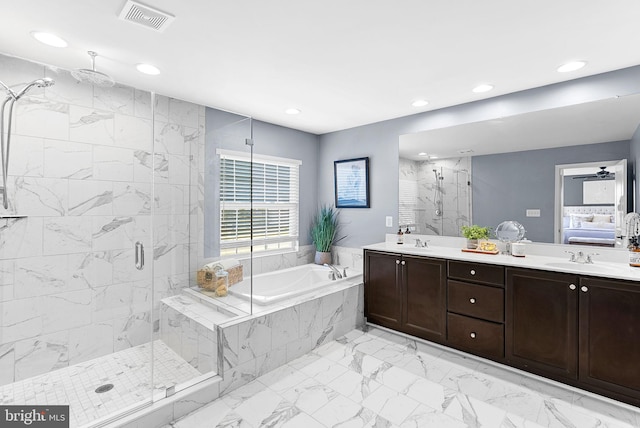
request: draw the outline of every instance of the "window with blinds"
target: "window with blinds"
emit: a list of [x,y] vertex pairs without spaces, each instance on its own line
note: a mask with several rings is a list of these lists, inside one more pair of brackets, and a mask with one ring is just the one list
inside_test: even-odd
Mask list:
[[401,179],[399,181],[399,225],[415,225],[417,222],[416,213],[418,197],[418,186],[416,181]]
[[[251,222],[253,213],[253,252],[276,252],[297,249],[299,230],[299,167],[301,162],[296,160],[254,155],[252,165],[249,154],[219,150],[220,162],[220,256],[245,254],[251,252]],[[253,211],[251,205],[253,200]]]

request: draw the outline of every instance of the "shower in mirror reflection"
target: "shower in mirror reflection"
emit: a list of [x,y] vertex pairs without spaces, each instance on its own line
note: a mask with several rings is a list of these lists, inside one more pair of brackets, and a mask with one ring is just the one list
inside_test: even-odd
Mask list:
[[399,165],[400,176],[399,189],[400,224],[415,228],[415,233],[430,235],[436,235],[459,236],[461,226],[471,224],[471,207],[470,174],[471,162],[469,157],[458,158],[415,160],[401,158]]
[[7,183],[9,160],[14,104],[22,97],[33,88],[43,88],[50,87],[56,83],[50,78],[37,79],[27,84],[16,92],[0,80],[0,87],[6,91],[6,97],[0,107],[0,144],[2,168],[2,186],[0,189],[0,194],[4,208],[8,209]]

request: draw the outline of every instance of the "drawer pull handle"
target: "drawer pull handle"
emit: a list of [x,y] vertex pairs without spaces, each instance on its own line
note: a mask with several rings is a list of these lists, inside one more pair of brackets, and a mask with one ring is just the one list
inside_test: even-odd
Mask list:
[[402,266],[403,264],[403,267],[406,263],[407,262],[403,260],[401,263]]
[[576,289],[576,285],[572,284],[569,285],[570,290],[574,290]]
[[474,298],[470,298],[469,301],[471,304],[475,304],[476,303],[476,299]]
[[395,261],[397,266],[398,265],[400,264],[400,260],[397,260]]
[[471,332],[470,335],[471,338],[474,339],[476,338],[476,334],[475,332]]
[[581,289],[582,292],[587,292],[588,290],[589,289],[585,286],[582,286]]
[[470,273],[471,275],[475,275],[476,273],[476,271],[475,270],[471,270]]

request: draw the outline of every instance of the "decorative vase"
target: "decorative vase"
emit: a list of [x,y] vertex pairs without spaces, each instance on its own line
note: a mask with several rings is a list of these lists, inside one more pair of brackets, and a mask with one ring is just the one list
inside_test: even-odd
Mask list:
[[477,249],[478,247],[478,240],[476,239],[467,239],[467,249]]
[[324,252],[316,251],[314,260],[315,264],[323,265],[324,264],[331,264],[332,261],[331,252]]

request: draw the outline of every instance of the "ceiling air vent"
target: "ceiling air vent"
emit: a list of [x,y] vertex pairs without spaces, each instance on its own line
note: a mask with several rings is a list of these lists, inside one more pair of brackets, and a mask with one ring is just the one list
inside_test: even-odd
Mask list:
[[153,8],[131,0],[127,0],[119,15],[119,18],[125,21],[137,23],[145,27],[153,29],[160,32],[164,31],[175,18],[175,16],[169,14]]

